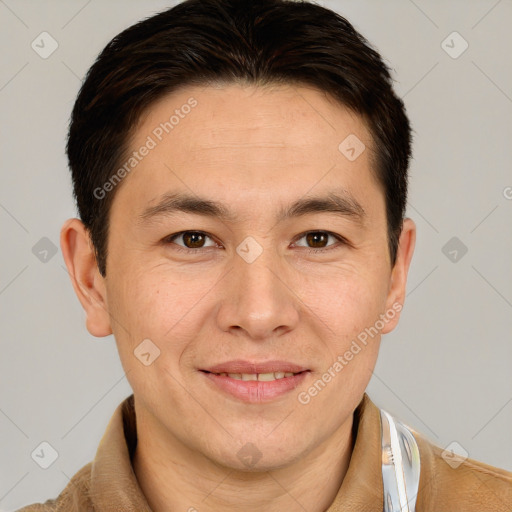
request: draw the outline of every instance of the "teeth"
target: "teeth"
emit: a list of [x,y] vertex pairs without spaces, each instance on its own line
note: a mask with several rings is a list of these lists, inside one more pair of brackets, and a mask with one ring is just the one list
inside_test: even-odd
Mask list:
[[284,377],[284,373],[280,372],[277,372],[273,373],[269,373],[259,374],[258,376],[258,380],[261,381],[272,381],[278,379],[280,379]]
[[292,372],[273,372],[271,373],[254,374],[226,373],[221,373],[217,375],[222,376],[228,376],[236,380],[251,381],[271,381],[293,376],[295,374]]

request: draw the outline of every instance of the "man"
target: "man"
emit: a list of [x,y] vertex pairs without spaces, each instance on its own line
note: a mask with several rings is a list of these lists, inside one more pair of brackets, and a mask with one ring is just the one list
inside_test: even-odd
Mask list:
[[405,216],[411,131],[402,101],[393,93],[389,72],[380,57],[343,17],[314,4],[275,0],[189,0],[127,29],[109,43],[88,73],[73,110],[67,149],[80,218],[67,221],[61,232],[61,245],[73,286],[86,313],[89,333],[99,337],[114,334],[123,367],[134,393],[117,408],[92,462],[79,471],[57,499],[21,510],[166,511],[285,511],[332,512],[352,510],[504,511],[512,508],[512,473],[469,459],[451,465],[442,460],[442,450],[376,407],[365,392],[378,356],[380,337],[396,327],[404,301],[407,275],[415,244],[415,224]]

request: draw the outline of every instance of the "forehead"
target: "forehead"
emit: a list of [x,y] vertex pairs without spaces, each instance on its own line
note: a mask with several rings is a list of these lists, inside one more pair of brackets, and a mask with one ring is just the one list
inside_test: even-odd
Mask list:
[[[127,178],[134,200],[150,202],[165,189],[180,189],[206,197],[214,189],[216,195],[237,191],[238,197],[229,196],[231,203],[264,199],[268,201],[287,194],[304,195],[309,191],[318,192],[341,186],[346,188],[356,195],[375,185],[370,164],[373,144],[367,128],[361,118],[323,93],[312,88],[287,85],[267,87],[231,85],[188,87],[164,96],[147,110],[142,117],[131,141],[130,152],[146,146],[152,146]],[[356,160],[350,160],[339,145],[349,137],[356,137],[365,149]]]
[[225,154],[222,149],[238,148],[244,150],[254,147],[283,149],[288,148],[301,152],[301,147],[305,151],[328,149],[330,154],[337,157],[338,145],[346,135],[353,133],[370,143],[368,130],[361,118],[325,93],[309,87],[292,85],[245,86],[230,84],[216,86],[183,88],[161,98],[146,111],[136,133],[134,142],[140,142],[142,138],[151,133],[161,142],[174,140],[182,145],[182,149],[197,150],[201,149]]

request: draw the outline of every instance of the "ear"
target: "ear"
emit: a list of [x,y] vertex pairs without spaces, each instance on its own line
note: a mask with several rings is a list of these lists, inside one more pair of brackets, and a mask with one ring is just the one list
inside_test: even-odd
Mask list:
[[86,327],[92,336],[103,337],[112,334],[106,296],[105,278],[99,272],[92,242],[88,231],[79,219],[75,218],[67,220],[61,229],[60,242],[63,255],[74,290],[87,316]]
[[403,223],[402,231],[399,240],[396,260],[391,274],[389,291],[386,303],[386,312],[393,311],[396,313],[385,325],[381,332],[382,334],[386,334],[394,329],[398,323],[401,310],[405,300],[407,277],[414,250],[416,238],[416,226],[412,219],[406,218]]

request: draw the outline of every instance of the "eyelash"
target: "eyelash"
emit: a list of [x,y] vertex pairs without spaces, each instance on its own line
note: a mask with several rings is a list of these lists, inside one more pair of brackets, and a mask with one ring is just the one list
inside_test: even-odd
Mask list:
[[[312,233],[317,234],[319,233],[334,237],[339,243],[325,248],[306,248],[308,247],[301,248],[309,254],[321,253],[340,248],[340,245],[348,245],[348,241],[342,236],[329,231],[321,230],[316,230],[314,231],[308,231],[300,235],[297,239],[297,241]],[[191,233],[204,235],[213,240],[213,238],[208,233],[201,231],[188,230],[186,231],[178,232],[163,239],[163,243],[173,243],[174,240],[184,234]],[[211,247],[193,249],[184,247],[177,244],[173,244],[177,247],[173,249],[184,253],[196,253],[196,254],[202,250],[215,248]]]

